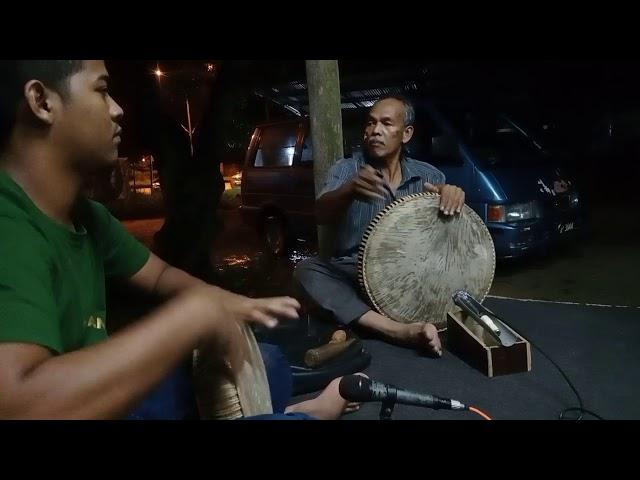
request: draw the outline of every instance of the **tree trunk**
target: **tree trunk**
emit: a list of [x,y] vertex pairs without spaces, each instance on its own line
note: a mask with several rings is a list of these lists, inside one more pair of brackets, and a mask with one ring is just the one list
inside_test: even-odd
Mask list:
[[[343,157],[343,142],[340,87],[338,65],[337,60],[307,60],[306,65],[309,105],[314,167],[315,190],[316,194],[320,192],[326,179],[328,171],[335,161]],[[333,249],[334,230],[327,226],[318,226],[318,240],[320,256],[326,258],[331,256]]]

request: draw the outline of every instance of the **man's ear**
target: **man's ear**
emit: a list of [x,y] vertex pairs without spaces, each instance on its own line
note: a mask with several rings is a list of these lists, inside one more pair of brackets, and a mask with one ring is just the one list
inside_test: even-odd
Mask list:
[[52,125],[54,118],[55,107],[59,102],[59,95],[49,89],[39,80],[31,80],[24,85],[24,94],[28,107],[36,118],[48,125]]
[[408,143],[411,139],[413,135],[414,131],[414,127],[410,125],[404,128],[402,143],[404,144]]

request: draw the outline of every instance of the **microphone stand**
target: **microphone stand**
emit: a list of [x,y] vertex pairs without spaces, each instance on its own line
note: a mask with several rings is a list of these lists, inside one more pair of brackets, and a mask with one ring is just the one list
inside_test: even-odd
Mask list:
[[390,385],[387,389],[388,394],[386,399],[382,401],[379,417],[380,420],[392,420],[391,417],[396,403],[397,397],[397,388]]

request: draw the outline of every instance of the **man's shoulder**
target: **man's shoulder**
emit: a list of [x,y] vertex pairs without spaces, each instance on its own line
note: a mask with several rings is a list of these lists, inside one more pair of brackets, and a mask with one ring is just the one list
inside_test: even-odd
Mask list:
[[112,216],[106,206],[99,202],[92,200],[88,198],[84,198],[80,201],[85,213],[93,217],[99,217],[103,218]]
[[14,225],[21,225],[29,223],[31,216],[28,211],[23,208],[19,205],[12,203],[4,202],[2,197],[0,194],[0,219],[3,224]]
[[25,196],[19,194],[16,188],[10,188],[0,182],[0,217],[7,219],[11,218],[17,221],[26,221],[31,217],[31,213],[29,210]]
[[10,210],[0,209],[0,229],[2,232],[1,238],[6,239],[16,234],[32,236],[39,236],[37,225],[32,220],[30,216],[24,212],[19,210]]
[[0,189],[0,232],[2,232],[0,236],[3,244],[13,243],[17,241],[22,243],[31,245],[39,240],[44,239],[33,212],[18,198],[13,193]]
[[417,170],[423,169],[424,170],[434,170],[439,171],[436,167],[425,161],[409,157],[405,157],[406,164],[413,168]]
[[111,221],[112,215],[108,209],[103,204],[87,198],[82,198],[79,203],[78,208],[81,223],[88,229],[100,228],[105,226]]
[[357,156],[355,155],[351,157],[345,157],[341,158],[335,162],[332,168],[337,171],[347,171],[352,170],[357,171],[358,168],[362,160]]
[[0,209],[0,252],[0,256],[4,259],[3,263],[21,262],[25,260],[31,262],[35,259],[45,260],[52,251],[51,245],[44,231],[35,220],[25,212],[19,210],[14,210]]
[[413,171],[420,175],[436,175],[444,177],[444,173],[439,170],[438,168],[427,162],[408,157],[405,157],[405,161],[408,167]]

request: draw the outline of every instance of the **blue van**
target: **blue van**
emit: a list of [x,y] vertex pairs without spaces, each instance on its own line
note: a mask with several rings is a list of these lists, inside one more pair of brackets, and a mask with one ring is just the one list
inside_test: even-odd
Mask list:
[[407,149],[410,156],[431,163],[445,173],[448,183],[460,186],[466,193],[466,202],[485,222],[493,238],[498,258],[512,258],[522,256],[530,251],[550,246],[558,241],[574,239],[582,227],[582,210],[579,194],[573,181],[565,176],[553,158],[529,131],[508,115],[488,108],[472,109],[426,102],[417,106],[416,132]]
[[[497,257],[502,259],[522,256],[533,250],[549,246],[559,240],[573,238],[581,228],[582,220],[580,199],[574,183],[564,176],[552,158],[534,136],[507,115],[488,109],[474,109],[428,102],[416,103],[415,135],[406,148],[409,156],[432,164],[444,172],[449,183],[460,186],[466,192],[466,203],[475,210],[487,225],[495,243]],[[281,254],[292,236],[309,236],[315,224],[314,213],[313,155],[308,119],[300,119],[258,126],[254,132],[246,156],[241,188],[242,202],[240,209],[245,218],[255,223],[262,233],[268,250]],[[366,112],[343,111],[344,152],[347,157],[361,147]]]

